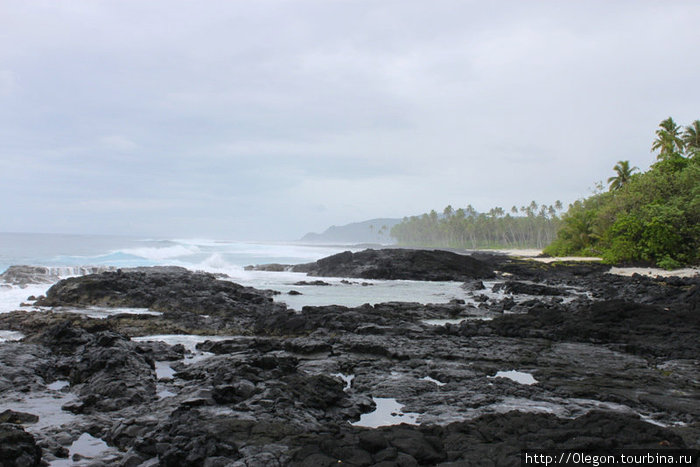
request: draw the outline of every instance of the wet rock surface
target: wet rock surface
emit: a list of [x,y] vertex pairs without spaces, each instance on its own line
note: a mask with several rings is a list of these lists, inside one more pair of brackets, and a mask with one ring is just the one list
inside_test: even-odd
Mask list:
[[[656,279],[610,276],[599,264],[545,265],[493,256],[481,256],[480,263],[501,274],[492,288],[466,278],[469,299],[440,304],[392,302],[354,307],[330,306],[305,307],[297,314],[270,300],[272,294],[205,277],[189,278],[182,270],[141,272],[125,280],[116,272],[58,285],[46,298],[64,306],[96,302],[133,306],[138,302],[164,311],[162,316],[139,317],[119,315],[97,320],[77,314],[21,311],[0,316],[0,327],[25,333],[24,341],[0,344],[0,397],[9,402],[7,420],[24,421],[22,425],[0,423],[0,454],[6,424],[9,438],[35,441],[46,461],[64,456],[83,432],[105,441],[111,447],[109,464],[134,465],[151,462],[166,465],[348,465],[519,465],[522,447],[583,449],[700,447],[700,323],[698,305],[700,279]],[[385,399],[395,400],[403,414],[415,414],[418,425],[359,426]],[[136,336],[171,332],[227,336],[198,343],[195,347],[129,339]],[[55,423],[28,401],[45,398],[64,408]],[[384,423],[392,423],[400,415],[388,413]],[[214,298],[222,291],[228,300]]]
[[37,300],[36,306],[81,306],[96,305],[112,307],[129,307],[148,308],[156,311],[171,312],[189,312],[197,314],[214,314],[228,312],[234,309],[246,311],[257,311],[260,307],[268,306],[272,309],[272,291],[265,291],[243,286],[229,281],[223,281],[213,274],[191,272],[183,268],[169,267],[154,267],[103,273],[66,279],[51,287],[44,298]]
[[45,283],[49,284],[58,281],[60,278],[58,274],[53,274],[51,270],[47,267],[20,265],[11,266],[0,275],[0,282],[8,284],[21,286],[30,284]]
[[42,453],[41,448],[37,446],[34,437],[20,426],[12,423],[0,423],[0,465],[11,467],[37,466],[41,465],[41,457]]
[[61,275],[66,273],[65,269],[72,269],[69,272],[77,274],[93,274],[110,270],[115,268],[103,266],[87,267],[64,268],[40,266],[20,265],[13,265],[0,274],[0,283],[19,286],[25,286],[31,284],[52,284],[59,280]]
[[62,280],[48,290],[45,297],[41,297],[35,302],[35,306],[52,307],[85,307],[89,306],[143,308],[162,313],[162,317],[145,315],[127,315],[121,317],[125,328],[129,326],[133,329],[148,328],[161,332],[190,332],[195,329],[242,329],[262,314],[285,309],[285,305],[273,302],[273,297],[277,292],[246,287],[208,273],[192,272],[180,267],[155,267],[151,268],[135,268],[71,278]]

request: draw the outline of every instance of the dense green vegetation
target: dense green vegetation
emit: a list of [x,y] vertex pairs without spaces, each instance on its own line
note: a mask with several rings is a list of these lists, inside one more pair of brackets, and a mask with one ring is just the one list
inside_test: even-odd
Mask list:
[[440,215],[436,211],[405,219],[391,229],[391,234],[400,245],[463,248],[545,248],[544,253],[554,256],[602,256],[606,262],[650,264],[668,268],[700,263],[700,119],[683,128],[669,118],[661,122],[652,145],[652,151],[657,152],[657,161],[645,172],[641,173],[627,161],[619,161],[614,168],[615,175],[608,179],[609,189],[605,192],[602,184],[594,195],[571,204],[567,212],[560,217],[561,204],[558,200],[553,206],[539,205],[533,201],[529,206],[515,207],[508,213],[498,206],[487,213],[477,213],[472,206],[455,210],[448,205]]
[[534,200],[528,206],[512,207],[510,213],[499,207],[493,208],[487,213],[477,213],[472,206],[455,210],[448,205],[440,216],[435,210],[427,214],[405,218],[391,229],[391,236],[395,238],[400,245],[463,248],[542,248],[554,239],[561,222],[558,214],[562,207],[561,202],[557,201],[553,206],[539,205]]
[[600,255],[609,263],[637,263],[652,264],[667,268],[700,263],[700,120],[682,129],[670,118],[661,122],[652,145],[652,151],[658,151],[657,160],[647,172],[633,174],[628,161],[620,161],[614,168],[617,176],[609,178],[610,190],[573,203],[562,217],[561,228],[555,241],[545,249],[545,253],[555,256],[574,255]]

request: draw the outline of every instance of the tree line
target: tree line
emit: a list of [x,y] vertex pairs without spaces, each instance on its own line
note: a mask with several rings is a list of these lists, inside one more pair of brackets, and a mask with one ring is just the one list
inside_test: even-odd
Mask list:
[[670,117],[659,124],[651,148],[656,154],[656,162],[644,173],[626,161],[619,161],[613,168],[615,175],[608,179],[608,191],[601,182],[596,193],[569,205],[568,210],[562,214],[562,204],[558,201],[550,206],[533,203],[506,211],[501,206],[479,214],[471,205],[457,210],[448,205],[440,215],[435,211],[418,216],[407,217],[389,231],[399,245],[461,248],[466,249],[489,248],[544,248],[544,253],[554,256],[601,256],[608,263],[650,264],[668,268],[700,263],[700,119],[682,128]]
[[562,217],[561,228],[554,242],[545,249],[545,253],[555,256],[572,255],[600,255],[609,263],[632,263],[653,264],[670,269],[700,262],[700,119],[685,127],[681,127],[670,117],[660,123],[651,147],[653,152],[657,152],[656,161],[647,172],[634,173],[638,168],[631,168],[628,161],[619,161],[615,168],[616,176],[608,178],[609,189],[573,203]]
[[561,202],[557,201],[551,205],[541,204],[533,201],[528,205],[519,207],[513,206],[508,213],[501,207],[495,207],[486,212],[478,213],[473,206],[469,205],[465,208],[454,209],[448,205],[440,215],[435,210],[419,216],[406,217],[389,231],[399,245],[459,248],[464,249],[491,248],[542,248],[547,245],[555,238],[561,222],[559,214],[563,207]]

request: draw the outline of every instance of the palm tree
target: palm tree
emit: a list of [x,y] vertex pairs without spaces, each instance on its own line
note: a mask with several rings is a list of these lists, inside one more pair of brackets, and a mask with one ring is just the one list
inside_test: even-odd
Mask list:
[[684,142],[680,134],[680,128],[670,116],[668,119],[664,120],[659,124],[660,128],[655,131],[657,136],[652,145],[652,151],[659,150],[660,152],[657,158],[661,160],[666,159],[672,154],[677,153],[683,153]]
[[685,127],[682,137],[688,157],[693,157],[698,154],[700,154],[700,120],[696,120],[690,125]]
[[639,169],[636,167],[630,168],[629,161],[618,161],[614,168],[614,169],[618,176],[608,178],[608,182],[610,187],[610,191],[614,191],[619,189],[627,183],[628,183],[631,178],[633,170],[634,171]]

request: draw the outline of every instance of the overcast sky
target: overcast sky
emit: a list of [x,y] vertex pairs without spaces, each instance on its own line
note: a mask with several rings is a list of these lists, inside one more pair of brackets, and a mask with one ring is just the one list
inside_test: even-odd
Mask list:
[[398,217],[471,204],[479,210],[538,202],[571,201],[589,195],[595,182],[607,179],[619,159],[646,170],[655,157],[649,151],[657,124],[670,115],[683,126],[700,117],[700,1],[632,1],[302,0],[191,1],[171,0],[1,0],[0,5],[0,231],[131,234],[170,237],[193,236],[247,240],[295,240],[308,231],[378,217]]

